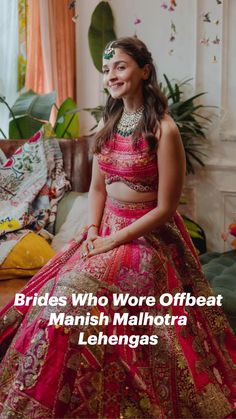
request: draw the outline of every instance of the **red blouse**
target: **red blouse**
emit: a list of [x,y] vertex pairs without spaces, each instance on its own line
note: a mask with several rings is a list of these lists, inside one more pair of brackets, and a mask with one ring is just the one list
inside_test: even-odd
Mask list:
[[157,157],[155,150],[150,152],[147,140],[143,138],[140,139],[135,150],[132,143],[132,136],[124,137],[116,133],[113,138],[109,139],[97,157],[99,166],[101,170],[105,175],[105,183],[109,184],[120,181],[126,184],[131,188],[137,191],[143,192],[156,191],[158,184]]

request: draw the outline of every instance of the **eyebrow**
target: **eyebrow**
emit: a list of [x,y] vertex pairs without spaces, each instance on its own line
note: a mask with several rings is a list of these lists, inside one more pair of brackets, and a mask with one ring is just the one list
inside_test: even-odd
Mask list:
[[[116,66],[121,63],[123,63],[127,64],[127,62],[123,60],[118,60],[120,61],[115,61],[114,64],[114,66]],[[104,68],[108,68],[108,66],[109,65],[105,64],[101,67],[104,69]]]

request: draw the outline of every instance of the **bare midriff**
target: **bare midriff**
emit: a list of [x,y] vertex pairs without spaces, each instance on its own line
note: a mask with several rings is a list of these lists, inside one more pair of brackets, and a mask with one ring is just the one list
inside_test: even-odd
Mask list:
[[106,189],[108,196],[109,196],[120,201],[127,202],[143,202],[152,201],[157,199],[157,191],[149,192],[138,192],[132,189],[128,186],[122,182],[114,182],[114,183],[107,185],[106,184]]

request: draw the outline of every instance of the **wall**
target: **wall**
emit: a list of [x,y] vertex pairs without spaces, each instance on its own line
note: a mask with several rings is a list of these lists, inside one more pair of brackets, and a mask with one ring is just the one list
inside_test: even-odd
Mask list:
[[[236,98],[236,83],[234,77],[236,56],[235,52],[236,46],[233,40],[235,36],[236,0],[223,1],[219,6],[216,0],[179,0],[175,12],[170,12],[161,8],[162,0],[109,0],[115,20],[115,28],[117,36],[124,36],[133,35],[136,28],[137,34],[148,46],[152,52],[161,81],[163,72],[167,74],[169,78],[175,78],[179,80],[186,78],[194,78],[186,91],[190,94],[202,91],[208,92],[201,100],[204,104],[217,106],[209,111],[212,118],[212,123],[207,133],[206,158],[206,168],[198,170],[196,176],[189,176],[186,182],[187,194],[191,203],[191,211],[196,220],[202,225],[206,232],[208,243],[208,249],[221,251],[230,247],[229,242],[225,244],[221,238],[221,233],[233,218],[233,213],[236,209],[236,122],[234,114]],[[99,1],[95,0],[78,0],[77,44],[78,103],[80,108],[92,107],[102,103],[102,81],[100,76],[93,65],[89,52],[87,35],[92,12]],[[88,113],[81,111],[81,133],[86,134],[95,122]],[[170,42],[170,29],[171,19],[176,26],[176,38],[174,42]],[[201,14],[209,12],[210,22],[204,22]],[[199,41],[209,37],[208,47]],[[141,19],[141,23],[135,27],[134,22],[136,18]],[[211,43],[217,36],[220,40],[219,44]]]

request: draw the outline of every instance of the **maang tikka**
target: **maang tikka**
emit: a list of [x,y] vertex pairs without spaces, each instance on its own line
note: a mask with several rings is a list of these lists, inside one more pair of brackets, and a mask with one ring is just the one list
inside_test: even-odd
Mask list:
[[112,47],[112,42],[109,47],[104,51],[103,58],[108,60],[112,58],[114,56],[115,52],[115,48]]

